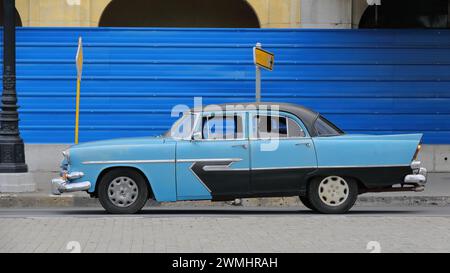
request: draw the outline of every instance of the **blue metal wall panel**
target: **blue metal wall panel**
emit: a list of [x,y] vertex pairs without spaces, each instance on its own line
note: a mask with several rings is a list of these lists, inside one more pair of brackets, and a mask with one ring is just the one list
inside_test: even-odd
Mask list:
[[156,135],[168,129],[173,120],[170,116],[171,107],[180,103],[192,106],[194,96],[203,97],[203,104],[254,101],[254,67],[252,63],[252,48],[257,41],[263,43],[264,47],[276,54],[275,72],[263,72],[263,101],[283,101],[301,104],[319,111],[349,133],[425,133],[425,144],[450,144],[450,30],[333,30],[213,29],[126,29],[104,28],[17,28],[18,85],[22,135],[26,143],[71,143],[73,139],[76,72],[74,62],[78,35],[84,38],[85,69],[82,85],[81,118],[81,141],[85,141],[118,137]]

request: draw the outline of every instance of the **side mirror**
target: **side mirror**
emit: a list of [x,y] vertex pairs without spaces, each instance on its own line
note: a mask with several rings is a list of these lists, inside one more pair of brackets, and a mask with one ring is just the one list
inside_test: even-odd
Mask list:
[[200,132],[194,132],[192,136],[192,140],[194,141],[197,140],[201,140],[202,138],[202,133]]

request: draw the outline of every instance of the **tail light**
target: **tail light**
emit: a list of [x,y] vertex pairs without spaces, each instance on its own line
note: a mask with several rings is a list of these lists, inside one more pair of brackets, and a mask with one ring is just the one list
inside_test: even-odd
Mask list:
[[417,160],[418,158],[418,156],[422,147],[422,144],[419,144],[417,147],[416,152],[415,152],[413,160]]

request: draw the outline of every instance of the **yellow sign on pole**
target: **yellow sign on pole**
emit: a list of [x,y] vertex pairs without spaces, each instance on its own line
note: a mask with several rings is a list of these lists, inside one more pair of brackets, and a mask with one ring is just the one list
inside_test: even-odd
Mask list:
[[255,86],[256,92],[255,91],[256,102],[260,103],[261,99],[261,68],[263,68],[271,71],[273,70],[274,62],[274,54],[270,52],[266,51],[262,49],[262,45],[261,43],[257,43],[255,47],[253,49],[253,53],[254,61],[256,69],[256,82]]
[[83,62],[84,62],[83,49],[82,39],[83,38],[79,37],[77,54],[76,55],[77,76],[77,77],[80,81],[82,76]]
[[75,131],[75,144],[79,144],[79,126],[80,104],[80,94],[81,82],[83,66],[84,59],[83,54],[83,50],[82,39],[80,36],[78,43],[78,48],[76,56],[77,78],[76,100],[76,104]]
[[274,62],[274,54],[270,52],[264,50],[259,47],[254,47],[254,59],[255,65],[266,69],[271,71],[273,70]]

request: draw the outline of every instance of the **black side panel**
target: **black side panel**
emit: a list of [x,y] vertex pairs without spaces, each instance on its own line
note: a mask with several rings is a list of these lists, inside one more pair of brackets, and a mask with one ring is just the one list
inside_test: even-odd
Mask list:
[[210,167],[213,166],[223,166],[225,167],[231,164],[233,162],[195,162],[191,169],[200,180],[208,187],[211,192],[213,199],[218,199],[222,196],[240,196],[244,194],[248,194],[249,190],[250,170],[221,170],[207,171],[203,168],[206,166]]
[[231,200],[235,198],[256,197],[267,197],[290,196],[300,195],[306,191],[306,183],[310,178],[318,176],[323,177],[335,175],[345,177],[353,177],[357,179],[369,189],[381,188],[403,183],[405,176],[412,173],[410,166],[388,167],[321,168],[317,169],[285,169],[251,170],[234,170],[230,168],[229,170],[213,170],[203,167],[220,166],[226,167],[233,162],[198,162],[192,165],[192,170],[202,182],[210,189],[213,200]]
[[388,187],[397,184],[403,183],[405,176],[412,173],[412,170],[410,166],[401,166],[399,167],[372,167],[350,168],[321,168],[316,171],[309,176],[309,178],[312,176],[329,176],[333,175],[344,176],[349,176],[357,178],[363,184],[368,188],[373,188]]
[[313,172],[316,168],[307,168],[285,169],[279,168],[281,169],[259,170],[251,170],[251,189],[252,193],[257,194],[266,194],[280,192],[297,192],[303,187],[300,185],[305,183],[305,177]]

